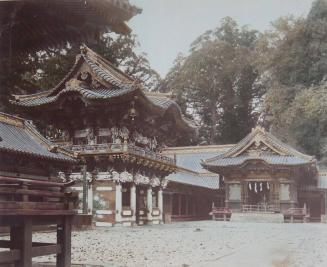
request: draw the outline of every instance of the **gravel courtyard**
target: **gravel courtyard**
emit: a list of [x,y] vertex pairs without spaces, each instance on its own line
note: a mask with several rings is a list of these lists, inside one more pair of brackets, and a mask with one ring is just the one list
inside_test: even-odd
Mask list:
[[[106,266],[211,266],[234,267],[287,267],[291,266],[304,267],[327,267],[327,224],[275,224],[253,223],[241,223],[206,221],[199,222],[184,222],[167,225],[147,226],[128,228],[97,228],[93,230],[74,232],[72,238],[72,262]],[[54,241],[54,234],[43,234],[36,234],[35,241]],[[38,258],[38,261],[53,261],[53,258]]]

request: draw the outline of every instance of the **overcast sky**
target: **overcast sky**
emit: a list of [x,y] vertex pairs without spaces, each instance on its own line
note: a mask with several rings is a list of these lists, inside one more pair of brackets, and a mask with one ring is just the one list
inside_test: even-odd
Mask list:
[[310,9],[313,0],[130,0],[131,3],[143,9],[142,13],[134,17],[129,23],[134,33],[138,35],[142,51],[147,53],[152,67],[159,72],[162,77],[164,77],[172,65],[174,60],[179,52],[187,52],[190,44],[194,39],[207,30],[215,28],[223,17],[229,16],[233,18],[241,25],[248,25],[254,28],[262,31],[269,28],[270,22],[281,16],[290,14],[299,15],[307,15]]

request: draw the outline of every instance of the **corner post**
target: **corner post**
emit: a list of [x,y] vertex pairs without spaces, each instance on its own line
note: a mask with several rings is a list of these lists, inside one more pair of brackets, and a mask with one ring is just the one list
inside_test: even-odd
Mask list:
[[61,245],[61,251],[57,256],[57,266],[64,267],[70,267],[71,265],[71,216],[64,216],[62,220],[62,223],[57,225],[57,245]]
[[160,214],[160,220],[162,223],[163,219],[163,192],[161,186],[158,191],[158,206]]
[[131,199],[130,200],[132,213],[133,213],[132,219],[135,223],[136,221],[136,211],[137,213],[136,206],[136,187],[134,183],[131,186],[130,194]]
[[83,166],[82,172],[83,180],[83,214],[88,214],[88,202],[87,204],[88,193],[87,176],[87,167],[85,163]]
[[116,216],[116,222],[121,222],[122,205],[122,187],[120,183],[117,183],[116,186],[115,196],[115,200]]
[[153,211],[152,202],[152,188],[150,185],[147,190],[147,218],[148,222],[152,222],[152,209]]

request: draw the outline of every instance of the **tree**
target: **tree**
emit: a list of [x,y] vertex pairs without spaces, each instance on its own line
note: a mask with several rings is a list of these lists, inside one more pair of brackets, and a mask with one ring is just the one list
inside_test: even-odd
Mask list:
[[[71,45],[69,44],[65,47],[40,51],[33,54],[29,54],[22,58],[14,58],[10,63],[3,60],[1,64],[2,68],[0,79],[1,89],[1,95],[0,99],[2,109],[8,109],[8,97],[12,94],[28,94],[54,87],[65,75],[69,70],[73,64],[77,53],[79,53],[79,45],[75,44]],[[86,44],[91,48],[107,59],[113,64],[121,69],[138,81],[144,85],[147,90],[154,90],[160,82],[160,77],[158,73],[152,69],[144,53],[138,54],[135,51],[139,44],[135,35],[117,35],[112,33],[110,34],[105,34],[101,39],[96,42]]]
[[265,98],[265,107],[264,112],[267,116],[271,128],[274,133],[285,141],[292,144],[304,152],[315,155],[320,159],[327,156],[326,151],[327,126],[326,121],[326,89],[327,59],[327,0],[317,0],[313,4],[308,16],[304,18],[285,17],[279,19],[273,23],[273,30],[265,33],[260,37],[258,44],[258,49],[262,55],[259,61],[261,72],[268,76],[269,89]]
[[179,56],[175,62],[175,64],[168,74],[161,89],[172,88],[176,95],[179,102],[184,110],[193,116],[200,124],[200,133],[201,143],[231,143],[239,141],[251,128],[255,124],[256,118],[255,105],[256,99],[260,98],[262,88],[256,82],[258,75],[253,59],[255,58],[255,46],[257,38],[257,32],[246,27],[239,28],[235,21],[230,18],[224,18],[220,26],[199,36],[191,45],[189,56]]

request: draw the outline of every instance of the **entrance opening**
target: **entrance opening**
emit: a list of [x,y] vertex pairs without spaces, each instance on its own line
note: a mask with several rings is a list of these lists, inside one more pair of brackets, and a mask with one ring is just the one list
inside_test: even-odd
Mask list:
[[248,182],[247,188],[248,196],[247,203],[245,204],[254,205],[265,205],[269,203],[270,187],[269,182],[262,182],[250,181],[252,182]]
[[141,186],[137,186],[136,189],[136,223],[139,224],[141,220],[141,217],[146,217],[147,215],[147,191],[146,187]]

